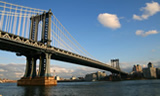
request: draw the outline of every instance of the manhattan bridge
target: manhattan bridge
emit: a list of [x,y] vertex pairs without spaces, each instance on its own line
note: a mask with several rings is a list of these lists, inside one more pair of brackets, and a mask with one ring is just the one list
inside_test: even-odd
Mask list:
[[[65,28],[50,10],[44,10],[32,8],[0,1],[0,50],[2,50],[16,53],[17,56],[25,56],[26,58],[26,67],[24,76],[18,81],[18,85],[56,85],[56,81],[52,78],[50,71],[50,59],[52,59],[82,65],[101,69],[112,72],[114,74],[120,74],[121,76],[129,74],[119,69],[119,64],[117,64],[116,60],[112,60],[113,66],[111,66],[95,59],[79,44]],[[37,75],[36,68],[36,61],[39,60],[39,71]],[[50,83],[52,81],[55,83]]]

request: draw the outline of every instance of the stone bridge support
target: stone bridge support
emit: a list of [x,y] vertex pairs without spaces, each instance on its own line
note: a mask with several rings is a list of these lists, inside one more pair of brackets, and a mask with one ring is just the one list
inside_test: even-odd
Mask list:
[[[25,86],[23,85],[57,85],[57,81],[55,80],[53,76],[51,76],[50,69],[50,64],[51,54],[49,53],[43,53],[39,55],[30,56],[26,56],[26,68],[25,72],[24,77],[23,77],[19,80],[18,80],[17,84],[21,86],[21,85]],[[36,68],[36,62],[38,58],[40,62],[38,63],[40,63],[39,66],[39,71],[37,75]]]
[[38,75],[39,77],[44,76],[42,77],[47,76],[45,77],[51,76],[50,71],[50,62],[51,54],[47,53],[40,55],[40,59],[39,70]]
[[37,58],[35,57],[27,56],[26,59],[26,68],[25,72],[24,77],[28,77],[32,78],[36,77],[36,62]]

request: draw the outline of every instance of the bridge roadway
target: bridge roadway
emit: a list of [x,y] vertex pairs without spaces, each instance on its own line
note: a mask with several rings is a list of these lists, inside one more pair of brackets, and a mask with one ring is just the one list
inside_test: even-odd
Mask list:
[[46,52],[52,54],[51,59],[53,59],[67,62],[74,63],[81,65],[83,65],[87,66],[101,69],[112,72],[113,73],[120,73],[121,75],[125,75],[129,74],[123,71],[110,66],[104,63],[88,58],[71,52],[57,48],[51,46],[47,47],[47,46],[39,42],[36,42],[32,40],[30,40],[26,38],[21,37],[10,33],[5,32],[0,30],[0,49],[3,50],[17,53],[21,53],[16,55],[25,55],[25,56],[29,55],[33,55],[33,54],[38,56],[39,55]]

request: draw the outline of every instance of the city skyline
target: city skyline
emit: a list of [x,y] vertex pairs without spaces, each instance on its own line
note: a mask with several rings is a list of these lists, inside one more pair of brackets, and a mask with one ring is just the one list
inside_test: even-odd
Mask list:
[[[151,1],[153,0],[140,1],[134,2],[136,1],[131,1],[123,0],[123,2],[118,1],[115,3],[116,0],[112,1],[104,1],[106,0],[94,1],[89,0],[87,1],[72,1],[74,0],[66,1],[47,1],[43,4],[44,1],[38,0],[40,1],[30,1],[4,0],[7,2],[16,4],[35,8],[48,10],[51,9],[53,13],[71,34],[85,49],[97,59],[103,62],[110,64],[110,59],[116,58],[120,58],[120,65],[123,70],[129,71],[135,63],[143,64],[145,65],[149,62],[153,62],[155,66],[159,66],[160,62],[159,60],[160,46],[159,38],[160,26],[160,21],[158,18],[160,15],[160,2],[157,0]],[[9,72],[13,72],[13,74],[19,74],[17,78],[19,78],[21,74],[24,70],[23,65],[24,67],[26,62],[24,57],[16,57],[15,53],[11,53],[2,51],[0,51],[0,76],[7,72],[12,76]],[[99,69],[88,68],[88,67],[77,65],[60,62],[58,62],[51,60],[51,65],[53,69],[57,71],[62,70],[59,73],[63,74],[64,73],[69,76],[72,75],[84,74],[86,72],[94,71]],[[12,67],[16,68],[11,71],[7,68]],[[4,65],[7,69],[5,71]],[[84,73],[81,73],[82,70]],[[38,4],[35,3],[38,2]]]

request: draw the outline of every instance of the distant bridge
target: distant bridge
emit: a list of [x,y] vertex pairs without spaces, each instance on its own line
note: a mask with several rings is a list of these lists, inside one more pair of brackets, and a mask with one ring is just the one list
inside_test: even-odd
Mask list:
[[[82,47],[80,45],[70,34],[58,20],[53,14],[50,9],[49,11],[31,8],[13,4],[8,3],[0,1],[0,21],[1,19],[0,26],[0,49],[3,50],[7,51],[14,52],[19,56],[23,55],[26,56],[27,63],[26,64],[26,69],[24,77],[27,78],[27,77],[31,78],[40,77],[49,77],[51,76],[50,71],[50,59],[53,59],[72,63],[76,63],[76,64],[88,66],[105,70],[109,71],[113,73],[117,73],[122,75],[126,75],[129,74],[123,71],[118,68],[108,65],[92,58],[91,58],[89,53]],[[36,74],[36,60],[39,59],[40,61],[39,68],[39,72],[40,73]]]

